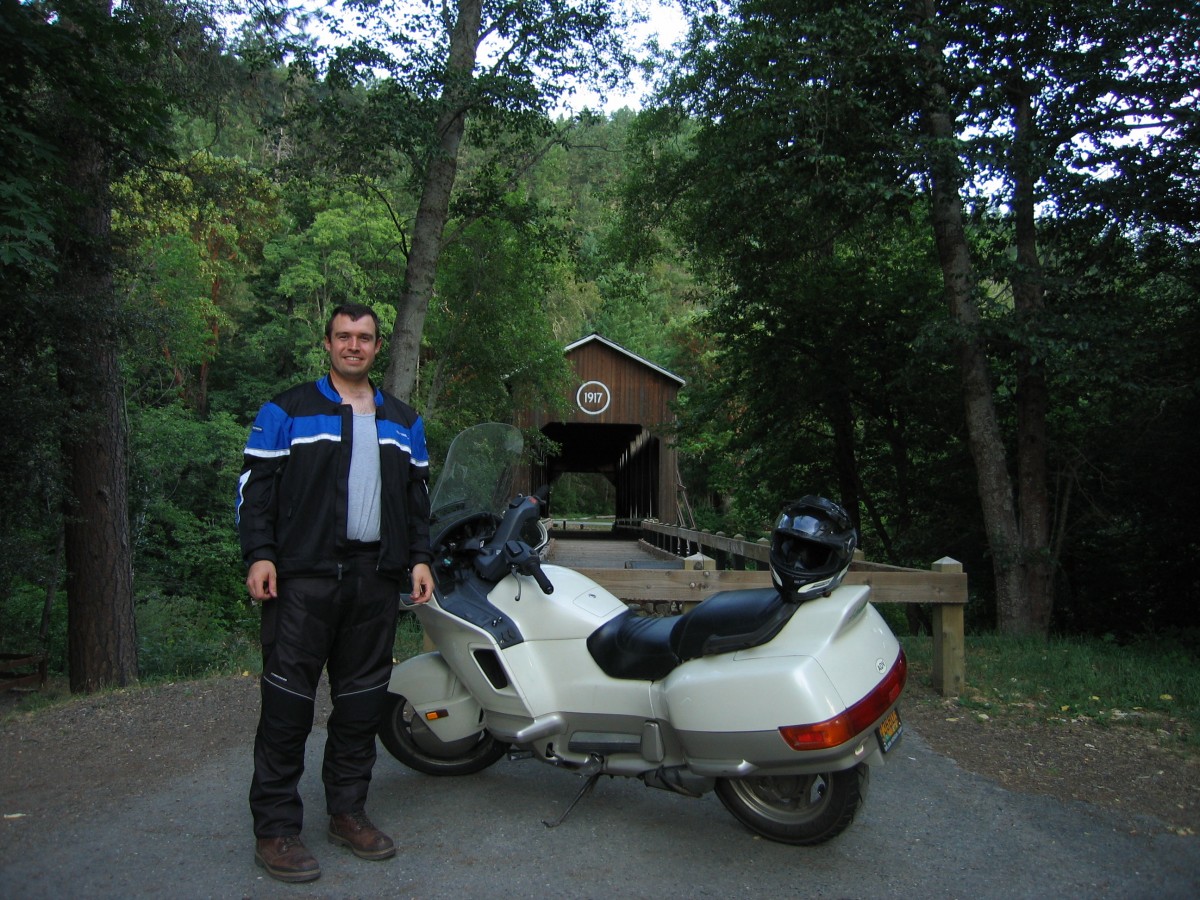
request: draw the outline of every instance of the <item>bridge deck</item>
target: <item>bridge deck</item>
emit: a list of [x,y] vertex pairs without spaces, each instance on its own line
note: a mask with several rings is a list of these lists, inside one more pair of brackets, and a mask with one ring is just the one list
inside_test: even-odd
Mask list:
[[625,569],[627,562],[650,563],[656,558],[642,548],[637,540],[596,538],[567,538],[554,536],[546,562],[570,568],[606,568]]

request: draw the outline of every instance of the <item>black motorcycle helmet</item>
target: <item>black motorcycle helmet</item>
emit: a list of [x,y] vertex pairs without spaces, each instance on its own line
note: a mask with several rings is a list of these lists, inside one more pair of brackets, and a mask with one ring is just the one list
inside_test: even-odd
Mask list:
[[833,591],[841,582],[847,572],[857,544],[857,535],[849,515],[842,507],[830,500],[813,495],[808,495],[785,506],[774,528],[769,557],[772,581],[785,599],[802,602]]

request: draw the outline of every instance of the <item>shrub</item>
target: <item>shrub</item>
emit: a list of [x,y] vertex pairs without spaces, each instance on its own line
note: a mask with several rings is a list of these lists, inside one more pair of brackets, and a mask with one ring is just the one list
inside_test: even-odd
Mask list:
[[220,620],[211,604],[191,597],[154,594],[141,600],[137,606],[137,619],[139,650],[139,675],[144,678],[167,677],[192,677],[240,669],[258,669],[258,644],[251,614],[232,627]]

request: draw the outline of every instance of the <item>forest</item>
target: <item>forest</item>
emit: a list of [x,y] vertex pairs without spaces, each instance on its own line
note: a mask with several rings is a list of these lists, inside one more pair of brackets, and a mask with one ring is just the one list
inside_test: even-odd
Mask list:
[[[870,560],[923,567],[946,555],[963,562],[972,583],[967,626],[978,633],[1139,640],[1165,635],[1197,648],[1200,476],[1200,23],[1194,3],[1169,0],[847,0],[677,0],[688,29],[673,45],[637,38],[644,5],[613,0],[255,0],[0,0],[0,329],[0,378],[10,413],[0,456],[0,653],[45,647],[74,692],[254,664],[257,612],[248,604],[232,511],[242,447],[257,408],[284,387],[321,374],[326,314],[342,301],[370,303],[384,323],[378,382],[423,412],[435,461],[461,427],[561,402],[571,379],[562,348],[594,331],[686,379],[674,426],[683,480],[700,528],[761,537],[784,500],[809,492],[836,498],[853,513]],[[605,513],[609,486],[575,478],[555,490],[559,511]],[[641,72],[653,89],[633,106],[577,110],[578,97],[618,95]]]

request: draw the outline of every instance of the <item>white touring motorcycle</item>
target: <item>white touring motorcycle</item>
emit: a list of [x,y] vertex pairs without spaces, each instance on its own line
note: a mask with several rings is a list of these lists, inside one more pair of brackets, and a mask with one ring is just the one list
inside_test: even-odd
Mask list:
[[869,587],[840,585],[855,547],[855,532],[840,506],[809,496],[786,509],[775,530],[771,557],[774,588],[719,592],[682,616],[642,616],[596,583],[568,568],[541,564],[539,552],[548,538],[540,521],[545,499],[535,495],[508,499],[522,442],[517,428],[491,423],[468,429],[455,439],[432,497],[435,597],[414,611],[436,648],[395,666],[380,737],[388,751],[407,766],[430,775],[464,775],[482,770],[504,756],[537,759],[587,778],[557,826],[602,775],[639,777],[646,785],[697,797],[712,789],[735,818],[765,838],[791,844],[820,844],[846,829],[865,794],[871,765],[881,764],[903,732],[897,705],[908,675],[905,656],[892,632],[868,601]]

